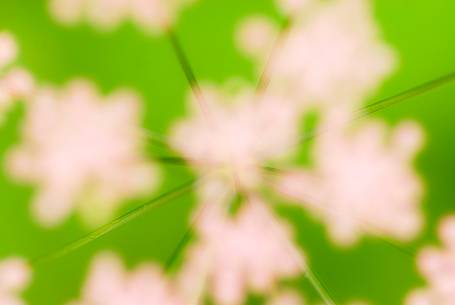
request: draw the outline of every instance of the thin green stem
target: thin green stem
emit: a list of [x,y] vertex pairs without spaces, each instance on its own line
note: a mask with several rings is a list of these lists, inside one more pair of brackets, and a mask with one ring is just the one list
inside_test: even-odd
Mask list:
[[[455,81],[455,72],[452,72],[441,77],[431,80],[427,82],[394,95],[372,103],[361,108],[355,112],[354,118],[346,122],[346,126],[357,120],[365,117],[397,104],[406,101],[410,99],[427,93],[431,91],[439,88],[443,86],[451,83]],[[328,132],[331,130],[324,130],[312,132],[305,136],[300,139],[299,144],[309,141],[317,137],[317,135],[323,132]],[[345,126],[339,126],[341,128]]]
[[70,243],[58,250],[49,254],[37,258],[31,261],[31,265],[35,265],[45,263],[49,261],[55,260],[75,251],[88,244],[102,237],[117,228],[139,217],[152,209],[172,200],[177,198],[191,190],[197,180],[191,180],[165,193],[158,196],[127,213],[108,223],[79,239]]
[[186,54],[182,45],[175,32],[173,28],[169,28],[167,31],[167,35],[174,51],[177,57],[179,63],[184,73],[188,83],[203,113],[208,117],[209,111],[208,106],[205,101],[203,97],[202,91],[200,87],[196,77],[194,71]]
[[187,244],[188,244],[192,237],[192,233],[197,224],[197,223],[204,212],[207,205],[206,205],[201,208],[201,209],[193,218],[190,223],[185,232],[180,239],[177,244],[177,245],[166,262],[165,266],[165,270],[170,270],[176,261]]
[[154,160],[159,163],[169,164],[173,165],[184,166],[188,166],[188,164],[186,160],[182,158],[175,156],[154,156],[153,159]]
[[187,228],[183,235],[179,240],[176,246],[173,250],[171,254],[165,263],[165,269],[163,270],[169,271],[180,256],[180,255],[185,247],[189,242],[191,239],[191,235],[193,228],[191,225],[189,228]]
[[[284,236],[283,240],[283,246],[288,252],[298,265],[300,270],[304,273],[309,280],[310,283],[314,288],[326,305],[336,305],[326,288],[325,288],[312,270],[308,263],[304,263],[301,259],[297,253],[292,247],[287,239]],[[272,222],[273,226],[270,227],[280,226],[279,222],[277,221],[276,217],[272,217]]]
[[428,92],[455,81],[455,71],[445,75],[414,87],[395,95],[378,101],[370,104],[361,109],[356,113],[358,114],[357,118],[361,118],[372,114],[399,103],[420,95],[422,95]]
[[336,305],[336,304],[333,299],[330,295],[327,290],[317,276],[307,264],[306,276],[311,284],[320,296],[326,305]]
[[199,85],[187,56],[173,28],[169,28],[167,32],[168,37],[174,50],[180,65],[190,86],[193,88],[199,88]]

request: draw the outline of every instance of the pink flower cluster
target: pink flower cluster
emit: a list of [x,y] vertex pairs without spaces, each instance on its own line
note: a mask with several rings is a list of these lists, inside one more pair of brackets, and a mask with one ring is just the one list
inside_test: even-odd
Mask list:
[[[314,1],[304,16],[298,16],[292,21],[285,38],[281,42],[273,51],[273,58],[259,59],[267,61],[271,84],[275,90],[282,92],[304,108],[310,105],[341,104],[358,105],[367,96],[378,87],[382,80],[392,72],[396,61],[394,52],[382,40],[372,19],[368,0],[338,0],[324,3]],[[270,53],[264,52],[276,39],[272,25],[257,17],[253,17],[242,25],[239,32],[239,46],[248,54],[259,56]],[[304,1],[288,1],[282,3],[283,7],[302,5]]]
[[[278,218],[261,198],[264,186],[297,203],[325,224],[333,241],[342,246],[354,245],[364,235],[382,236],[407,241],[418,235],[423,223],[419,206],[424,188],[413,168],[413,161],[423,142],[423,132],[417,123],[405,122],[392,129],[380,121],[365,121],[352,128],[347,124],[356,118],[355,111],[364,99],[371,94],[394,68],[395,60],[394,53],[383,41],[374,23],[367,0],[340,0],[327,3],[296,1],[281,1],[282,8],[303,7],[306,12],[294,15],[286,36],[276,39],[277,30],[266,18],[255,16],[241,27],[236,40],[245,53],[256,58],[259,71],[265,67],[266,87],[259,90],[247,85],[239,86],[229,92],[224,86],[202,86],[202,96],[190,100],[191,116],[176,123],[170,134],[172,147],[186,159],[203,180],[198,188],[199,207],[202,211],[196,231],[198,238],[187,255],[182,282],[204,287],[200,293],[211,296],[218,304],[240,305],[250,291],[269,295],[271,286],[279,286],[280,280],[305,273],[307,267],[284,222]],[[311,150],[313,165],[305,167],[292,165],[293,158],[302,139],[299,135],[299,125],[311,107],[318,110],[321,123],[317,126],[314,144],[304,149]],[[283,303],[299,304],[295,297],[283,297]],[[248,198],[236,203],[235,193]],[[232,215],[228,213],[237,205],[241,206]],[[188,291],[198,290],[190,284]]]
[[110,219],[124,200],[149,194],[158,180],[155,166],[146,159],[142,151],[145,139],[143,130],[139,127],[140,113],[140,98],[130,90],[119,90],[105,98],[101,97],[93,85],[85,81],[74,81],[62,90],[49,87],[40,88],[27,108],[25,120],[22,130],[22,140],[10,153],[8,160],[8,171],[18,180],[37,186],[37,193],[33,200],[33,213],[39,222],[47,226],[57,225],[70,215],[73,210],[78,210],[88,225],[99,225]]
[[133,271],[129,272],[124,268],[120,259],[114,253],[102,253],[97,256],[92,264],[90,273],[82,292],[80,300],[70,302],[68,305],[188,305],[188,303],[184,302],[175,286],[170,281],[166,279],[160,268],[152,264],[144,264],[136,267]]
[[450,216],[442,220],[439,229],[439,236],[443,243],[443,248],[429,247],[422,250],[418,257],[417,264],[420,271],[428,283],[427,287],[417,290],[411,293],[407,300],[406,305],[455,305],[455,216]]
[[303,256],[292,242],[292,235],[286,224],[275,219],[275,216],[266,203],[257,198],[250,198],[244,202],[240,209],[232,219],[226,212],[225,207],[213,202],[208,202],[201,207],[202,211],[196,231],[199,236],[198,241],[189,249],[188,256],[184,265],[180,280],[184,291],[188,294],[195,290],[194,283],[206,282],[205,290],[221,305],[239,305],[243,303],[248,292],[267,293],[283,278],[292,278],[299,275],[305,269]]
[[402,240],[409,240],[416,236],[422,226],[422,217],[418,207],[422,196],[422,185],[411,166],[413,158],[422,144],[422,131],[417,124],[410,122],[401,123],[386,139],[387,128],[384,123],[371,121],[373,122],[363,123],[360,129],[349,132],[342,127],[320,134],[316,139],[314,155],[315,165],[313,169],[293,169],[278,175],[276,187],[279,193],[297,202],[303,208],[308,210],[327,225],[330,235],[334,241],[341,245],[352,245],[363,235],[389,236]]
[[105,31],[112,30],[125,20],[129,19],[147,32],[160,32],[167,29],[174,24],[180,11],[195,0],[50,0],[50,12],[55,19],[61,23],[68,25],[73,25],[81,22],[86,21],[98,29]]
[[[259,98],[255,101],[254,91],[250,88],[240,90],[240,92],[226,93],[227,89],[220,89],[208,86],[203,88],[205,107],[205,111],[201,112],[197,109],[192,111],[193,115],[189,118],[176,123],[173,128],[170,137],[172,146],[185,157],[202,174],[213,171],[230,180],[234,176],[238,187],[246,189],[253,188],[259,184],[261,179],[261,166],[264,162],[285,157],[291,148],[297,145],[297,132],[298,116],[293,106],[284,99],[277,96],[268,95]],[[196,101],[190,100],[192,108],[195,108]]]

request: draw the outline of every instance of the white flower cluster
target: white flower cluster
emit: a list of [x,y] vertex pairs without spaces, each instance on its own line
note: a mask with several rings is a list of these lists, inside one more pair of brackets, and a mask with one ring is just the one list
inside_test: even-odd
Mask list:
[[70,305],[159,305],[188,305],[182,298],[175,285],[168,281],[160,268],[152,264],[144,264],[129,272],[124,268],[121,261],[118,256],[112,253],[102,253],[95,258],[80,300],[74,301],[67,304]]
[[186,6],[194,2],[196,0],[50,0],[50,11],[53,17],[62,24],[73,25],[85,21],[100,30],[106,31],[114,29],[125,20],[131,20],[141,28],[147,32],[156,33],[165,30],[174,24],[181,10]]
[[[364,234],[408,241],[418,234],[422,226],[422,218],[419,206],[423,191],[422,185],[413,168],[413,160],[423,142],[423,131],[416,122],[403,122],[393,129],[380,121],[366,121],[353,128],[346,125],[355,118],[355,112],[365,98],[371,94],[392,71],[396,62],[393,51],[383,42],[373,21],[367,0],[338,0],[325,3],[297,1],[280,2],[284,11],[300,9],[307,11],[294,15],[285,36],[277,39],[277,30],[265,17],[255,16],[242,25],[236,40],[246,53],[257,58],[258,70],[265,69],[267,80],[266,88],[259,90],[247,87],[229,92],[224,87],[203,86],[198,109],[190,99],[191,116],[178,122],[171,131],[171,144],[204,179],[198,190],[201,209],[210,211],[201,212],[197,229],[198,241],[191,247],[184,265],[183,283],[207,283],[203,294],[210,295],[217,303],[225,305],[241,305],[250,291],[267,295],[283,279],[305,273],[306,264],[302,254],[292,242],[292,235],[283,220],[277,220],[261,196],[262,189],[266,187],[294,202],[324,222],[334,242],[343,246],[354,245]],[[299,124],[309,109],[317,108],[321,119],[318,126],[314,146],[305,148],[312,150],[313,166],[304,168],[290,164],[300,142]],[[293,305],[301,302],[296,297],[284,296],[273,302]],[[231,217],[228,212],[238,203],[239,207]],[[236,202],[235,193],[247,197]],[[185,290],[194,291],[193,285]]]
[[[352,130],[345,125],[352,120],[360,98],[374,89],[392,68],[391,50],[381,41],[365,0],[339,0],[314,6],[310,17],[292,23],[287,36],[282,40],[271,59],[272,66],[286,65],[296,71],[287,75],[286,85],[309,77],[294,89],[275,86],[281,73],[272,69],[269,89],[254,96],[254,89],[244,89],[229,95],[218,89],[203,87],[206,109],[177,124],[170,136],[173,147],[185,157],[198,172],[208,173],[216,180],[224,180],[226,185],[242,192],[256,193],[266,183],[281,194],[298,201],[302,207],[313,213],[326,223],[335,241],[343,245],[354,244],[362,234],[389,236],[403,240],[413,239],[419,231],[422,222],[419,207],[422,194],[422,185],[412,166],[413,158],[422,145],[423,133],[416,123],[406,122],[391,130],[382,122],[364,122]],[[299,168],[288,163],[300,141],[298,134],[300,120],[307,110],[300,101],[317,103],[321,119],[312,153],[314,163],[313,168]],[[278,170],[272,180],[266,166],[271,163],[284,165],[287,170]],[[261,49],[265,35],[258,35],[260,41],[251,41],[250,49]],[[295,98],[289,95],[299,94],[297,88],[310,96]],[[390,58],[385,62],[379,58]],[[313,99],[316,94],[321,98]]]
[[295,201],[325,223],[334,241],[341,245],[350,245],[358,241],[359,237],[365,234],[393,237],[403,241],[411,240],[421,230],[422,222],[419,206],[422,194],[421,182],[412,169],[412,159],[421,146],[422,132],[417,123],[409,122],[402,123],[386,137],[387,128],[384,123],[372,121],[364,124],[359,130],[349,133],[342,129],[333,129],[332,131],[320,134],[316,140],[314,153],[315,169],[292,169],[278,176],[276,188],[278,192]]
[[417,290],[411,293],[407,300],[406,305],[451,305],[455,304],[455,216],[450,216],[442,220],[439,229],[439,236],[443,243],[443,248],[429,247],[422,250],[419,255],[417,263],[420,271],[428,283],[428,287]]
[[[268,61],[270,82],[274,89],[280,91],[303,107],[314,105],[320,106],[329,103],[328,107],[345,103],[355,107],[378,86],[384,78],[392,72],[396,61],[394,53],[391,48],[384,44],[372,19],[368,1],[362,0],[336,0],[317,5],[313,3],[310,13],[303,17],[292,20],[286,36],[273,51],[273,58],[263,58],[264,50],[268,50],[275,40],[273,24],[257,17],[245,21],[239,31],[239,45],[241,49],[263,61]],[[291,5],[292,1],[282,1],[284,6]]]
[[27,108],[25,120],[22,130],[22,142],[10,152],[8,160],[8,171],[19,181],[26,182],[38,187],[38,191],[33,201],[33,213],[42,225],[51,226],[59,224],[74,210],[78,210],[89,226],[99,225],[110,219],[124,200],[150,194],[157,180],[157,174],[153,164],[146,159],[143,153],[144,133],[139,126],[140,118],[140,98],[130,90],[119,90],[105,98],[101,97],[93,85],[85,81],[74,81],[62,90],[49,87],[40,88]]
[[230,93],[212,86],[204,86],[203,91],[206,104],[206,111],[202,112],[196,108],[196,101],[190,100],[193,116],[187,119],[180,121],[173,127],[170,139],[174,148],[179,152],[203,174],[214,170],[229,180],[234,174],[238,186],[242,188],[253,188],[259,184],[261,179],[261,164],[268,161],[284,157],[288,151],[297,145],[297,132],[298,116],[293,106],[286,100],[277,96],[268,95],[256,99],[252,89],[240,90],[240,92]]
[[251,198],[245,202],[232,220],[222,206],[209,202],[204,207],[196,230],[200,236],[199,240],[189,251],[180,279],[184,291],[188,294],[195,290],[194,284],[206,281],[207,287],[206,289],[218,304],[225,305],[243,304],[249,290],[259,293],[265,293],[272,289],[281,278],[291,278],[300,274],[304,265],[304,260],[300,252],[291,241],[291,233],[285,224],[276,220],[272,212],[263,201],[257,198]]

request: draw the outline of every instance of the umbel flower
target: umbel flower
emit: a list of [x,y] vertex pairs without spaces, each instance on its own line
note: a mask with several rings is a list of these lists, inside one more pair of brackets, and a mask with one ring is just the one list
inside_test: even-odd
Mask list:
[[[328,104],[339,104],[357,105],[366,97],[374,91],[383,79],[391,73],[395,65],[395,54],[382,40],[370,12],[369,3],[365,0],[339,0],[325,3],[315,2],[311,10],[305,17],[292,20],[286,32],[286,36],[280,42],[273,51],[271,59],[266,58],[270,83],[274,90],[282,92],[301,106]],[[275,37],[270,35],[274,33],[264,20],[254,19],[246,21],[240,29],[239,34],[240,47],[249,54],[257,55],[270,54],[270,52],[253,52],[261,49],[255,46],[259,44],[263,48],[273,44],[266,41],[274,41]],[[257,42],[253,36],[260,32],[261,42]],[[288,1],[282,5],[290,5],[293,1]],[[266,40],[267,35],[271,36]]]
[[[341,245],[352,245],[364,235],[389,236],[403,240],[410,240],[418,233],[422,223],[419,208],[422,191],[421,183],[412,168],[412,160],[422,144],[422,132],[417,124],[409,122],[402,123],[392,132],[388,132],[386,125],[378,121],[362,123],[360,129],[352,131],[346,128],[339,128],[341,123],[345,124],[350,113],[327,114],[326,122],[321,124],[320,128],[332,131],[318,135],[314,149],[315,169],[307,169],[291,166],[289,170],[275,169],[272,174],[263,166],[270,160],[280,165],[280,158],[289,154],[298,142],[297,131],[296,109],[278,99],[269,99],[263,94],[259,99],[246,94],[244,104],[230,103],[223,99],[213,89],[205,91],[206,111],[201,111],[196,118],[178,122],[171,137],[173,145],[197,171],[206,175],[198,192],[199,207],[202,211],[196,226],[197,241],[190,247],[182,272],[182,283],[191,286],[184,289],[191,292],[197,289],[192,284],[200,285],[205,282],[203,293],[211,296],[219,305],[241,305],[250,291],[267,295],[281,280],[305,274],[307,266],[283,221],[278,220],[267,202],[258,199],[263,186],[271,186],[279,194],[298,201],[300,205],[321,219],[328,227],[334,241]],[[240,200],[240,208],[229,215],[234,205],[233,193],[246,194],[247,200]],[[264,101],[276,102],[275,107],[263,107]],[[219,112],[219,105],[226,105],[226,109],[236,110]],[[238,105],[246,107],[227,108]]]
[[[272,198],[266,200],[265,189],[296,203],[326,225],[333,240],[340,245],[354,245],[363,235],[386,236],[408,241],[417,234],[422,224],[419,208],[423,188],[412,166],[414,157],[422,145],[422,131],[416,123],[404,122],[390,129],[381,121],[364,121],[351,130],[346,124],[357,117],[356,109],[393,69],[395,61],[394,53],[381,39],[366,0],[337,0],[329,2],[294,0],[283,0],[278,2],[284,12],[301,11],[290,16],[291,22],[277,44],[270,42],[278,30],[266,20],[259,17],[246,25],[238,38],[240,45],[257,60],[258,70],[266,67],[257,89],[249,85],[230,91],[221,86],[199,86],[174,35],[170,35],[193,91],[189,114],[171,126],[170,137],[164,144],[178,155],[174,158],[192,167],[198,179],[193,229],[195,234],[175,274],[177,282],[170,281],[161,269],[148,264],[127,272],[115,254],[102,254],[96,258],[79,300],[72,301],[71,305],[184,305],[202,304],[207,299],[219,305],[242,305],[250,293],[263,294],[268,305],[303,305],[304,301],[294,292],[282,290],[282,281],[306,275],[328,305],[332,303],[317,281],[303,252],[295,242],[291,226],[275,213]],[[143,153],[145,135],[139,124],[140,100],[134,92],[121,89],[104,98],[91,83],[76,80],[62,89],[41,87],[27,106],[21,141],[9,154],[8,172],[18,180],[35,186],[37,190],[32,202],[33,214],[44,226],[58,225],[74,211],[78,211],[89,225],[96,225],[110,219],[125,200],[148,194],[156,183],[156,169]],[[135,0],[51,0],[51,10],[58,20],[70,24],[85,20],[101,29],[110,30],[126,19],[131,19],[146,30],[170,30],[180,9],[190,1]],[[315,107],[322,119],[318,126],[314,145],[303,147],[311,153],[313,165],[297,166],[293,156],[302,142],[299,127],[310,105]],[[444,280],[453,278],[430,267],[431,289],[422,295],[446,299],[452,286],[443,284]],[[146,210],[146,203],[63,250],[76,248],[90,239],[98,237]],[[273,56],[264,59],[270,49]]]
[[449,216],[441,221],[439,228],[439,235],[443,245],[441,248],[431,247],[427,247],[422,250],[419,255],[417,261],[418,268],[428,283],[427,287],[419,289],[411,293],[407,300],[406,305],[451,305],[455,304],[455,216]]
[[274,215],[265,202],[257,198],[249,198],[232,219],[228,214],[225,207],[215,202],[208,202],[202,208],[203,210],[196,229],[199,237],[196,243],[192,245],[180,276],[181,285],[188,295],[195,290],[194,286],[201,282],[206,284],[205,292],[213,297],[217,304],[228,305],[242,305],[249,290],[263,294],[272,290],[281,279],[296,277],[304,271],[304,258],[292,240],[292,235],[286,223],[276,220]]
[[74,81],[62,90],[42,87],[28,106],[24,124],[22,128],[22,141],[10,153],[8,160],[8,171],[19,181],[26,182],[37,187],[37,193],[33,199],[33,214],[40,223],[47,226],[57,225],[70,215],[73,210],[78,210],[89,225],[99,225],[110,219],[114,213],[124,200],[149,194],[157,180],[157,173],[152,163],[146,160],[142,152],[145,137],[140,126],[140,100],[133,92],[126,90],[119,90],[105,98],[101,97],[94,86],[84,81]]
[[72,301],[67,305],[187,305],[172,282],[166,278],[163,272],[159,267],[152,264],[144,264],[137,267],[131,271],[126,270],[118,256],[112,253],[102,253],[95,258],[92,264],[89,275],[84,286],[80,300]]
[[341,127],[337,119],[329,118],[321,126],[321,132],[315,140],[314,158],[315,162],[313,169],[293,169],[278,174],[276,187],[278,192],[297,202],[302,207],[308,210],[327,225],[330,235],[335,242],[341,245],[352,245],[363,235],[389,236],[401,240],[408,241],[415,237],[423,224],[419,209],[422,193],[422,184],[412,168],[412,159],[422,145],[423,138],[421,128],[414,122],[402,122],[392,131],[388,132],[385,124],[379,121],[373,121],[362,123],[351,131]]
[[52,15],[57,21],[67,25],[73,25],[81,22],[86,21],[96,28],[102,30],[106,31],[114,29],[125,20],[130,20],[147,32],[157,33],[167,29],[173,25],[182,9],[197,0],[50,0],[49,8]]
[[[265,67],[266,86],[256,89],[247,87],[230,93],[215,86],[202,86],[190,101],[191,116],[180,121],[171,128],[171,146],[204,178],[198,189],[198,207],[201,211],[196,228],[196,241],[190,247],[183,265],[181,281],[185,291],[202,290],[201,294],[210,296],[218,305],[242,305],[250,291],[268,296],[279,285],[281,280],[305,274],[308,268],[286,225],[261,198],[264,187],[269,187],[281,195],[294,201],[326,224],[333,240],[340,245],[354,245],[363,235],[384,236],[407,241],[415,237],[422,225],[419,207],[422,194],[422,184],[412,168],[412,160],[422,144],[422,131],[416,123],[406,122],[391,130],[381,121],[362,122],[357,129],[346,128],[347,123],[356,118],[355,110],[363,99],[374,91],[382,79],[391,72],[395,62],[393,52],[380,38],[365,0],[341,0],[324,4],[313,5],[306,19],[297,15],[284,36],[275,45],[271,36],[277,31],[265,19],[258,17],[247,22],[236,39],[246,52],[258,58],[258,69]],[[316,131],[320,132],[311,148],[314,166],[301,168],[291,163],[296,146],[302,143],[299,134],[299,124],[309,105],[316,105],[322,119]],[[240,200],[240,207],[236,210],[233,192],[248,199]],[[278,302],[299,303],[294,297],[284,298]],[[272,58],[263,58],[272,49]]]
[[[272,210],[258,195],[264,179],[264,165],[268,162],[279,160],[288,156],[297,143],[298,112],[293,105],[278,96],[266,95],[257,97],[253,89],[245,87],[231,93],[213,86],[203,86],[204,110],[194,107],[197,101],[190,99],[193,112],[192,117],[180,121],[173,127],[170,138],[172,146],[181,154],[198,173],[207,177],[199,184],[198,195],[200,215],[196,227],[197,241],[191,246],[186,258],[181,275],[181,284],[190,295],[202,283],[206,284],[201,294],[211,296],[217,303],[225,305],[241,305],[250,291],[266,294],[283,279],[296,277],[305,271],[305,264],[302,255],[292,240],[292,235],[285,222],[278,220]],[[229,212],[233,207],[233,198],[238,192],[247,194],[247,198],[239,201],[240,206],[234,216]],[[253,247],[252,240],[256,241]]]
[[170,138],[172,147],[187,159],[194,168],[201,174],[209,174],[219,177],[224,177],[228,184],[233,176],[238,187],[244,189],[253,188],[259,184],[261,179],[262,166],[267,162],[283,158],[289,155],[290,150],[295,147],[297,136],[298,113],[293,106],[284,99],[277,96],[268,95],[256,98],[254,90],[246,88],[230,94],[223,91],[222,89],[212,86],[203,88],[205,105],[205,111],[196,108],[198,102],[190,98],[190,104],[192,111],[191,117],[181,120],[173,126]]

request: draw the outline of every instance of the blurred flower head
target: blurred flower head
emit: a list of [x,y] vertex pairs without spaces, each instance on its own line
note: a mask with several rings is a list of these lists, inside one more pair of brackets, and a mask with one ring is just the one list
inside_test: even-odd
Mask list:
[[[207,105],[207,112],[196,108],[190,117],[179,122],[173,127],[171,135],[171,144],[179,152],[200,172],[233,177],[240,188],[249,188],[257,186],[261,178],[262,166],[267,162],[283,158],[289,155],[296,142],[297,132],[298,115],[291,104],[277,96],[268,95],[256,97],[253,90],[247,89],[231,95],[213,87],[204,87],[204,99]],[[196,102],[191,100],[191,106]]]
[[50,11],[53,17],[61,23],[68,25],[73,25],[85,21],[100,30],[107,31],[112,30],[117,27],[126,20],[131,20],[145,31],[154,33],[166,30],[174,24],[181,10],[186,6],[197,0],[50,0]]
[[225,208],[220,205],[212,203],[202,207],[203,211],[196,230],[200,239],[190,250],[181,275],[181,281],[184,291],[194,291],[194,283],[198,283],[198,277],[205,277],[208,293],[213,296],[215,301],[223,305],[238,305],[243,303],[249,291],[266,294],[282,279],[295,277],[305,271],[305,263],[301,253],[293,242],[291,232],[285,223],[276,219],[273,213],[261,199],[251,198],[245,202],[233,218],[230,217]]
[[279,32],[277,28],[273,23],[273,22],[266,17],[262,16],[250,16],[240,24],[236,37],[236,44],[245,54],[253,58],[257,58],[265,61],[270,55],[270,51],[272,50],[277,38]]
[[143,151],[145,138],[140,125],[140,99],[132,91],[120,90],[105,98],[101,97],[92,84],[84,81],[74,81],[61,91],[51,88],[41,88],[27,108],[21,143],[11,151],[8,160],[8,172],[19,181],[27,182],[37,187],[37,193],[33,200],[33,214],[40,223],[47,226],[53,226],[63,221],[74,210],[78,210],[89,225],[97,225],[109,219],[124,200],[148,194],[152,191],[157,179],[157,173],[152,163],[146,160]]
[[[336,0],[314,6],[306,18],[292,22],[284,37],[280,39],[273,52],[273,56],[268,64],[270,83],[273,90],[291,98],[298,104],[304,106],[319,104],[344,104],[357,105],[374,90],[378,87],[382,80],[392,72],[396,61],[394,52],[382,41],[379,32],[370,12],[369,3],[365,0]],[[239,32],[240,47],[248,54],[259,56],[270,53],[269,41],[274,41],[272,25],[268,25],[262,20],[259,24],[255,16],[251,21],[245,22]],[[252,53],[258,43],[251,37],[253,32],[261,34],[256,37],[268,51]],[[283,5],[291,7],[302,4],[306,1],[283,1]],[[251,39],[245,39],[245,37],[250,35]]]
[[160,268],[151,264],[145,264],[137,267],[131,271],[125,270],[121,261],[115,254],[109,253],[102,253],[97,256],[92,264],[91,269],[82,293],[81,299],[70,303],[67,305],[188,305],[182,299],[175,287],[166,277]]
[[317,136],[315,146],[315,168],[311,170],[297,170],[283,173],[278,180],[277,187],[279,192],[295,200],[323,221],[328,227],[331,236],[339,245],[352,245],[363,234],[389,236],[403,240],[409,240],[419,232],[422,222],[419,206],[422,194],[422,184],[412,168],[412,160],[422,143],[422,131],[417,124],[403,121],[388,137],[386,126],[378,121],[365,123],[357,130],[349,131],[334,124],[326,131]]
[[20,293],[25,289],[29,282],[31,277],[31,272],[30,268],[27,263],[23,259],[19,258],[10,258],[0,262],[0,305],[23,305],[25,304],[18,295]]
[[420,271],[429,285],[425,288],[419,289],[411,293],[406,302],[407,305],[451,305],[455,304],[455,216],[449,216],[442,220],[439,227],[439,236],[443,243],[442,248],[428,247],[424,248],[420,253],[418,257],[417,264]]

